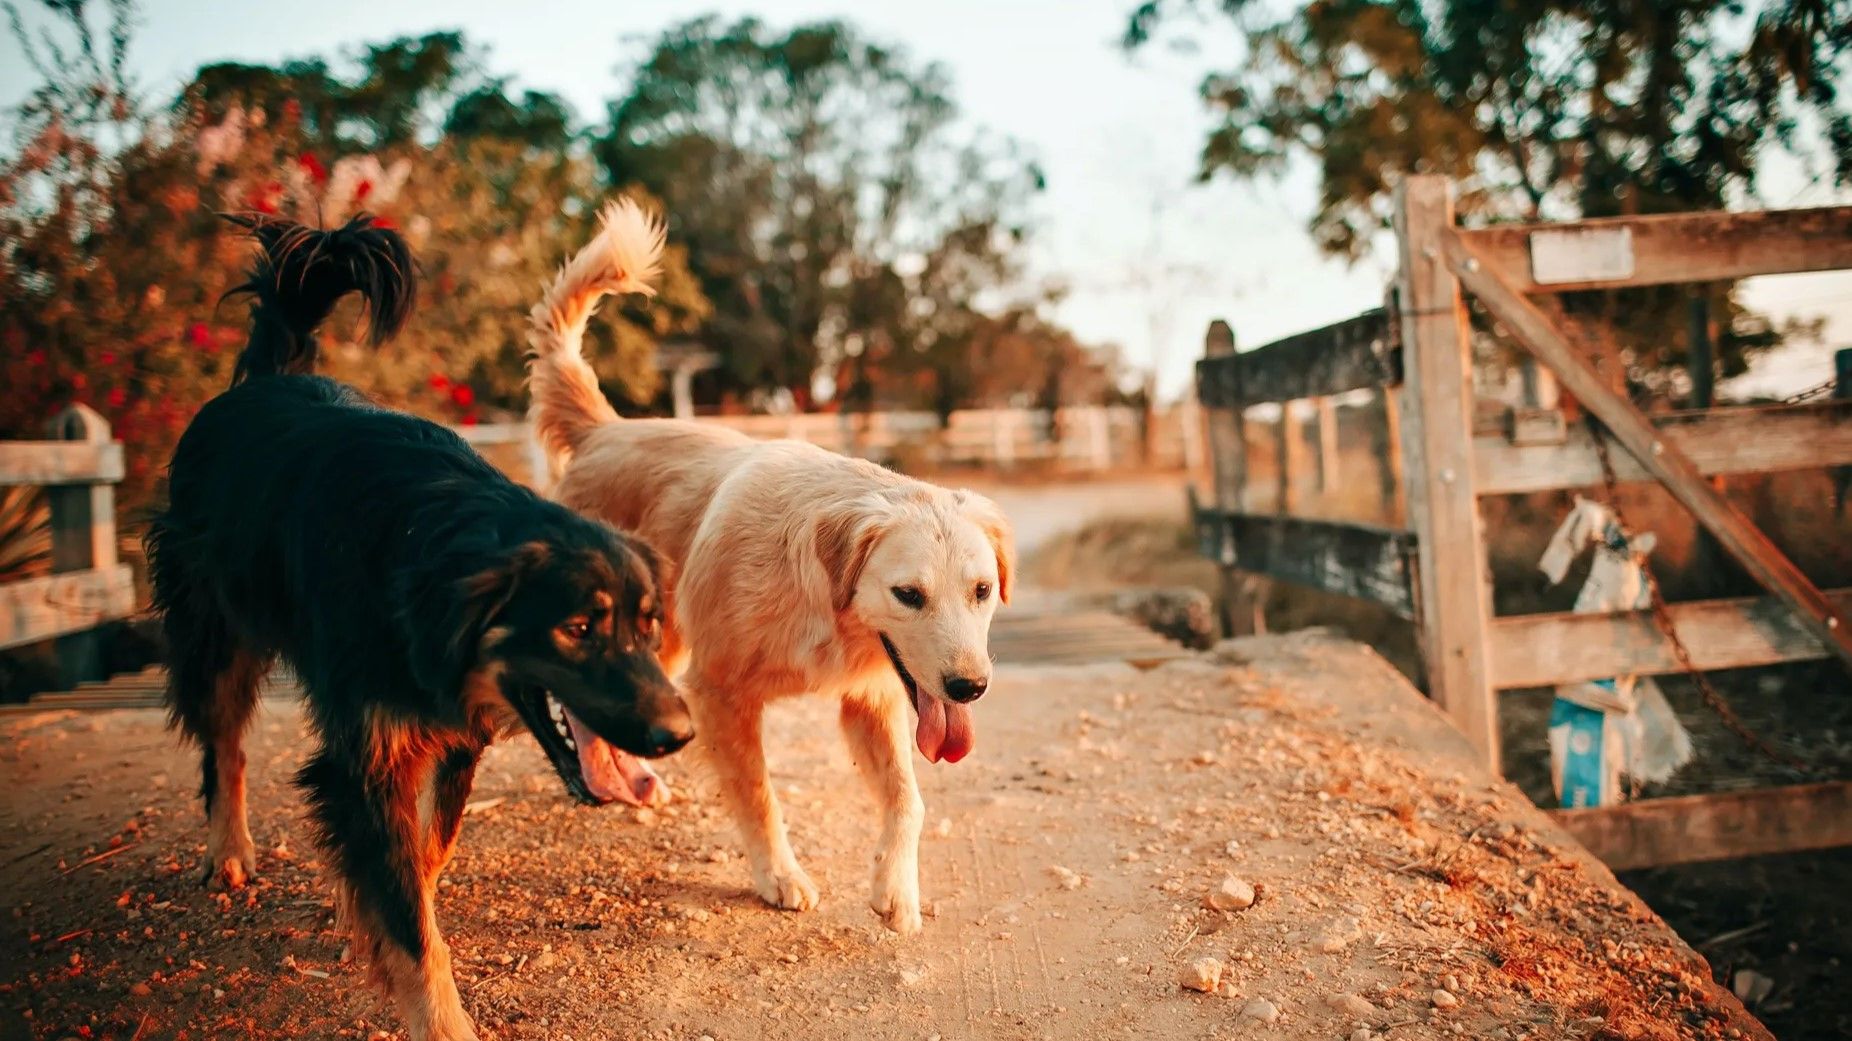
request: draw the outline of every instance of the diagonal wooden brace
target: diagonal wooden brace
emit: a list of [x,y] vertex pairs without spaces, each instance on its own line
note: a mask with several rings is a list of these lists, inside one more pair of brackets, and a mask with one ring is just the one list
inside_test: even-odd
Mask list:
[[1674,442],[1660,437],[1655,427],[1622,395],[1615,391],[1536,304],[1504,282],[1456,231],[1450,231],[1441,239],[1446,261],[1466,289],[1476,296],[1524,347],[1555,371],[1562,385],[1599,419],[1642,467],[1676,498],[1756,580],[1795,611],[1798,620],[1844,662],[1852,667],[1852,628],[1825,595],[1749,520],[1703,478],[1699,470]]

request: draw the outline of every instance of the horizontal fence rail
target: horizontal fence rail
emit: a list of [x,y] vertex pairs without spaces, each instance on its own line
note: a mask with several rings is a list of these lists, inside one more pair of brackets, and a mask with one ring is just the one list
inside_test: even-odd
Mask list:
[[[1685,671],[1649,611],[1613,613],[1556,613],[1499,617],[1491,626],[1491,683],[1501,689],[1548,686],[1632,674],[1665,674]],[[1829,651],[1786,605],[1774,597],[1750,597],[1669,604],[1668,611],[1674,630],[1690,653],[1693,666],[1702,671],[1748,667],[1828,657]],[[1841,613],[1852,611],[1852,588],[1825,592]]]
[[1401,362],[1385,309],[1376,309],[1335,324],[1288,337],[1252,350],[1206,357],[1198,362],[1198,394],[1205,407],[1239,408],[1253,405],[1332,396],[1356,390],[1401,383]]
[[1415,608],[1411,563],[1416,546],[1413,534],[1368,525],[1317,520],[1291,516],[1246,514],[1199,506],[1194,511],[1194,525],[1203,555],[1230,568],[1385,606],[1404,618],[1414,618]]
[[1754,276],[1852,268],[1852,207],[1832,207],[1740,213],[1695,213],[1596,219],[1558,224],[1498,226],[1456,232],[1466,246],[1516,292],[1533,293],[1730,280]]
[[[1829,400],[1805,404],[1679,412],[1648,417],[1662,438],[1683,451],[1704,476],[1817,468],[1852,464],[1852,400]],[[1479,494],[1511,494],[1600,485],[1604,476],[1593,435],[1584,425],[1565,429],[1561,443],[1517,445],[1505,436],[1482,436],[1475,439],[1474,464]],[[1609,454],[1617,481],[1648,481],[1654,478],[1630,453],[1611,443]]]

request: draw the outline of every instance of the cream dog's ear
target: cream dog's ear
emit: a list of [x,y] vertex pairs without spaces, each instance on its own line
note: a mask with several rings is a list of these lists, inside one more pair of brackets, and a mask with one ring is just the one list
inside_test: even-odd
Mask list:
[[998,596],[1003,603],[1009,603],[1014,571],[1016,567],[1016,554],[1011,523],[998,506],[987,497],[965,490],[957,492],[957,500],[962,514],[981,529],[992,546],[996,559],[998,572]]
[[892,519],[890,511],[873,502],[860,502],[825,511],[815,522],[813,536],[815,552],[830,586],[830,601],[838,614],[847,610],[852,603],[857,585],[875,546],[888,532]]

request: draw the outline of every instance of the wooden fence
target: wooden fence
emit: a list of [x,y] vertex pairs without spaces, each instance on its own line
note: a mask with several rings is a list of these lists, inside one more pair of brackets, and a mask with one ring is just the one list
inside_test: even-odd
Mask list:
[[[1471,230],[1456,226],[1450,182],[1424,175],[1402,185],[1396,209],[1401,268],[1389,308],[1238,355],[1225,324],[1212,325],[1197,380],[1207,419],[1217,498],[1195,514],[1206,553],[1223,563],[1239,632],[1258,574],[1376,601],[1416,621],[1430,693],[1496,771],[1499,766],[1497,692],[1613,676],[1681,672],[1679,653],[1651,612],[1495,616],[1479,497],[1604,484],[1601,436],[1618,482],[1657,481],[1772,595],[1670,605],[1668,625],[1700,671],[1836,656],[1852,664],[1852,590],[1820,591],[1706,479],[1712,475],[1852,465],[1852,400],[1646,416],[1620,390],[1613,345],[1605,328],[1565,317],[1551,295],[1569,290],[1628,287],[1852,267],[1852,207],[1780,212],[1688,214]],[[1385,472],[1405,476],[1409,520],[1386,529],[1295,518],[1284,484],[1273,517],[1244,512],[1247,407],[1366,388],[1382,394],[1388,433]],[[1564,824],[1610,864],[1626,866],[1852,844],[1852,784],[1830,783],[1562,812]],[[1596,420],[1602,433],[1567,424],[1554,408],[1516,408],[1498,430],[1487,430],[1476,402],[1467,292]],[[1290,463],[1291,420],[1283,426],[1281,464]]]
[[135,611],[135,592],[130,566],[118,560],[114,486],[124,476],[122,444],[111,439],[109,424],[88,406],[74,405],[51,423],[51,441],[0,442],[0,486],[43,486],[48,501],[51,530],[51,574],[0,584],[0,650],[58,637],[58,657],[66,682],[100,679],[103,665],[94,627],[103,622],[127,617]]
[[[1065,472],[1089,472],[1134,467],[1194,469],[1206,453],[1193,402],[1155,411],[1149,423],[1139,409],[1120,406],[1073,406],[1056,410],[1002,409],[958,410],[943,427],[931,412],[811,413],[698,417],[697,421],[730,427],[754,437],[802,440],[843,453],[884,462],[931,467],[977,466],[1001,469],[1035,467]],[[523,456],[521,463],[537,482],[547,469],[526,422],[459,427],[458,432],[478,448],[515,447]]]

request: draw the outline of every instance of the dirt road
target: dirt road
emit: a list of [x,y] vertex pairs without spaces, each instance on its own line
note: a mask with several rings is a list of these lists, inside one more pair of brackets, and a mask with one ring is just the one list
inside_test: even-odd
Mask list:
[[[571,1039],[930,1038],[1645,1038],[1767,1036],[1655,917],[1559,835],[1518,793],[1474,774],[1459,739],[1379,658],[1355,645],[1308,636],[1264,639],[1142,674],[1117,665],[1058,670],[1005,669],[978,711],[978,750],[961,765],[923,769],[928,809],[922,885],[935,911],[920,937],[897,939],[864,906],[875,815],[821,701],[797,702],[772,713],[770,751],[798,853],[825,893],[821,910],[803,915],[769,911],[752,897],[730,833],[690,761],[670,765],[678,802],[654,814],[573,806],[527,739],[496,747],[487,759],[439,902],[467,1005],[487,1037]],[[252,801],[262,876],[231,897],[197,887],[203,835],[192,766],[150,711],[22,716],[0,721],[0,893],[12,911],[0,927],[0,1038],[383,1038],[396,1024],[342,953],[288,776],[305,743],[294,706],[274,701],[257,723]],[[1202,898],[1230,873],[1255,886],[1259,899],[1245,911],[1208,910]],[[1226,967],[1215,993],[1182,990],[1179,969],[1207,957]]]

